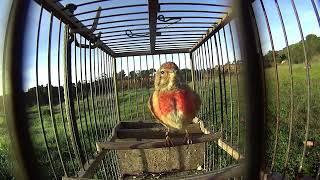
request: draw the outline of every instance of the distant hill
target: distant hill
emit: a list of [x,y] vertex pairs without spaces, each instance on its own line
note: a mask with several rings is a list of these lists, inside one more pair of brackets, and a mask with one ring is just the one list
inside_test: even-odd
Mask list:
[[[307,53],[308,60],[310,61],[314,60],[314,57],[320,55],[320,38],[313,34],[309,34],[306,38],[305,42]],[[295,64],[304,63],[304,55],[302,41],[299,42],[294,44],[289,45],[290,54],[291,56],[291,60],[292,64]],[[275,50],[277,64],[278,63],[280,63],[285,60],[288,60],[287,53],[287,48],[283,48],[282,50],[276,51]],[[272,51],[270,51],[264,56],[265,60],[265,66],[272,66],[273,62]]]

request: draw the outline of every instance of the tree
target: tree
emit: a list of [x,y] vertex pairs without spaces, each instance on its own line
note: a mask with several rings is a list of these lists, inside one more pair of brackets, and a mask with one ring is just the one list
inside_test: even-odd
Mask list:
[[315,55],[319,54],[320,50],[320,38],[313,34],[310,34],[306,36],[306,40],[307,52],[308,58],[311,60]]
[[149,74],[152,74],[157,71],[153,68],[152,68],[150,69],[149,70]]
[[[320,38],[313,34],[310,34],[306,36],[305,41],[305,45],[307,52],[307,57],[310,61],[314,57],[320,54]],[[300,63],[304,63],[305,59],[304,57],[304,53],[302,41],[297,42],[297,43],[289,45],[289,49],[291,54],[291,62],[294,64]],[[276,61],[279,63],[284,60],[288,58],[287,55],[287,47],[286,47],[281,50],[275,52],[276,54]],[[266,67],[274,65],[273,64],[273,60],[272,51],[269,51],[268,53],[264,55],[265,65]]]
[[281,62],[287,59],[287,58],[285,54],[281,54],[283,55],[280,55]]
[[138,77],[139,77],[142,78],[140,77],[144,78],[149,76],[149,71],[147,70],[142,70],[138,73]]
[[117,79],[124,79],[126,76],[126,74],[124,70],[123,69],[118,73],[117,74]]
[[136,77],[136,75],[135,71],[130,71],[129,74],[130,79],[134,79],[132,78]]

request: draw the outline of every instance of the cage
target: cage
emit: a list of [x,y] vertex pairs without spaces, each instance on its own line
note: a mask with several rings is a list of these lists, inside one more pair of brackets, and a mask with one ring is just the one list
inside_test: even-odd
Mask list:
[[[320,172],[319,136],[320,128],[317,118],[319,96],[319,71],[318,62],[320,42],[315,34],[319,34],[320,20],[318,11],[319,7],[314,0],[306,1],[293,0],[283,1],[234,1],[219,0],[213,1],[147,0],[128,1],[112,0],[77,1],[71,0],[49,0],[17,1],[13,0],[6,33],[2,70],[2,119],[7,122],[8,128],[2,131],[9,150],[13,151],[15,162],[5,168],[11,169],[15,166],[15,176],[20,179],[151,179],[229,179],[236,178],[253,179],[282,178],[286,179],[311,177],[319,178]],[[180,69],[182,81],[199,94],[202,102],[200,110],[190,128],[192,144],[186,144],[183,139],[184,134],[176,132],[171,134],[173,145],[167,146],[165,139],[165,128],[154,119],[148,108],[148,100],[154,89],[154,80],[157,69],[165,62],[174,62]],[[211,133],[204,133],[204,128]]]

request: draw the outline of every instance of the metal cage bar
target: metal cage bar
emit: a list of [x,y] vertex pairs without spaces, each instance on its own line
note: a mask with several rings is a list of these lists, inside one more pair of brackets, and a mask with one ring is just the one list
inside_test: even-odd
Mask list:
[[[204,169],[212,173],[238,163],[244,158],[249,164],[246,179],[259,177],[260,170],[267,174],[278,171],[279,152],[285,147],[283,177],[289,174],[294,165],[290,162],[294,147],[302,148],[299,159],[298,176],[302,174],[308,162],[306,155],[309,151],[307,141],[313,137],[311,123],[314,118],[313,101],[311,94],[313,78],[308,40],[303,31],[303,24],[300,19],[302,13],[293,0],[289,6],[293,9],[295,21],[298,26],[301,48],[304,60],[306,87],[301,92],[305,97],[304,117],[303,145],[295,145],[293,132],[295,109],[300,107],[295,104],[296,82],[293,66],[294,54],[289,44],[287,26],[277,0],[273,1],[280,21],[286,47],[281,52],[287,54],[290,91],[288,123],[284,129],[285,116],[281,110],[286,107],[280,94],[282,89],[280,67],[277,57],[276,42],[272,36],[275,31],[263,1],[236,1],[235,7],[227,4],[210,3],[154,2],[103,6],[104,16],[99,16],[101,9],[91,10],[90,5],[96,5],[109,0],[85,1],[77,5],[67,4],[63,1],[35,0],[41,6],[37,29],[35,53],[35,88],[30,91],[36,100],[36,105],[39,127],[32,123],[28,124],[31,117],[26,117],[25,99],[21,95],[22,90],[21,63],[21,44],[14,44],[9,38],[18,42],[23,39],[21,34],[10,26],[23,27],[23,18],[11,17],[7,34],[3,67],[9,69],[3,72],[3,101],[5,117],[8,121],[17,156],[20,160],[20,168],[23,176],[33,178],[38,165],[45,166],[45,178],[59,178],[63,176],[95,177],[109,179],[119,178],[121,172],[117,151],[111,150],[102,155],[96,152],[95,143],[109,140],[114,134],[114,128],[123,120],[148,120],[151,116],[147,109],[147,101],[151,91],[155,71],[165,62],[171,61],[178,64],[186,82],[200,95],[202,102],[198,118],[206,122],[208,129],[217,132],[221,131],[222,136],[214,142],[205,142]],[[263,37],[259,32],[259,20],[253,11],[255,3],[261,6],[267,33],[271,47],[271,54],[274,66],[276,88],[272,89],[266,81],[267,71],[265,62],[266,57],[260,48]],[[266,120],[273,120],[266,111],[273,102],[266,98],[268,88],[275,91],[275,112],[276,125],[273,137],[266,139],[273,143],[271,159],[265,163],[264,156]],[[55,22],[59,22],[57,58],[54,57]],[[45,52],[46,68],[42,74],[41,56],[42,45],[48,46]],[[314,0],[310,0],[310,8],[315,15],[315,20],[320,23],[318,10]],[[48,33],[43,33],[44,9],[48,12]],[[145,37],[130,37],[123,33],[127,28],[135,33],[143,33]],[[26,9],[22,2],[15,1],[13,8],[21,7],[23,12],[16,11],[17,15],[22,15]],[[171,9],[175,6],[190,6],[191,9]],[[37,127],[41,133],[33,135],[38,139],[29,134]],[[57,88],[55,86],[53,73],[58,73]],[[288,141],[283,145],[282,133],[288,136]],[[61,60],[64,64],[64,71],[60,72]],[[204,6],[208,8],[199,10],[194,7]],[[107,13],[118,10],[123,12],[112,14]],[[60,36],[64,26],[64,39]],[[66,129],[66,119],[69,124],[70,129]],[[82,24],[93,20],[94,24]],[[181,19],[173,24],[172,19]],[[92,13],[97,13],[97,17],[91,17]],[[34,155],[33,151],[39,151],[39,155]],[[63,45],[64,56],[60,51]],[[41,75],[47,80],[42,82]],[[15,81],[9,83],[6,78]],[[232,13],[229,8],[236,8]],[[53,69],[57,63],[57,71]],[[36,142],[33,149],[31,143]],[[164,15],[163,20],[158,14]],[[149,11],[139,11],[144,8]],[[17,55],[12,51],[17,49]],[[29,167],[34,163],[36,167]],[[81,8],[74,13],[77,7]],[[27,131],[30,125],[31,131]],[[64,79],[60,77],[63,73]]]
[[[297,9],[294,1],[292,0],[291,0],[291,4],[294,10],[295,17],[298,24],[299,33],[301,38],[304,56],[304,60],[306,72],[307,96],[307,111],[306,118],[305,133],[305,137],[304,141],[306,142],[308,139],[309,130],[310,118],[310,104],[311,94],[310,75],[310,62],[307,55],[307,51],[305,43],[304,36],[302,29],[302,27]],[[303,172],[302,171],[304,161],[306,150],[306,143],[304,143],[303,150],[299,166],[299,173]]]
[[[75,92],[77,104],[77,110],[78,116],[80,123],[79,122],[80,126],[82,139],[82,143],[84,148],[84,155],[87,163],[89,160],[87,152],[87,146],[85,140],[84,134],[84,130],[82,122],[82,116],[80,108],[80,100],[78,90],[78,82],[77,69],[78,71],[77,62],[77,49],[75,43],[74,44],[74,68],[76,72],[75,75],[75,79],[76,83]],[[80,50],[80,61],[81,59],[81,48]],[[75,33],[74,38],[76,38],[77,37]],[[80,40],[80,45],[81,43],[81,38]],[[61,73],[59,72],[57,73],[59,73],[58,75]],[[82,168],[84,169],[84,165]],[[62,106],[61,103],[60,106]],[[82,83],[81,81],[80,83]],[[62,110],[62,107],[61,108]]]

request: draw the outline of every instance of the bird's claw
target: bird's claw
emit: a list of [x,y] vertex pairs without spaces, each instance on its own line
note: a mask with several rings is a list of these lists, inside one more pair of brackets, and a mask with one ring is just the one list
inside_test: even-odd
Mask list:
[[188,145],[193,143],[190,137],[189,139],[188,137],[187,142]]
[[188,145],[189,145],[193,143],[191,138],[188,133],[187,133],[185,137],[185,138],[184,142]]
[[170,137],[168,136],[166,136],[166,146],[169,147],[174,146],[173,142],[172,142]]
[[169,131],[167,131],[165,135],[166,146],[169,147],[174,146],[174,145],[170,137],[169,136]]

